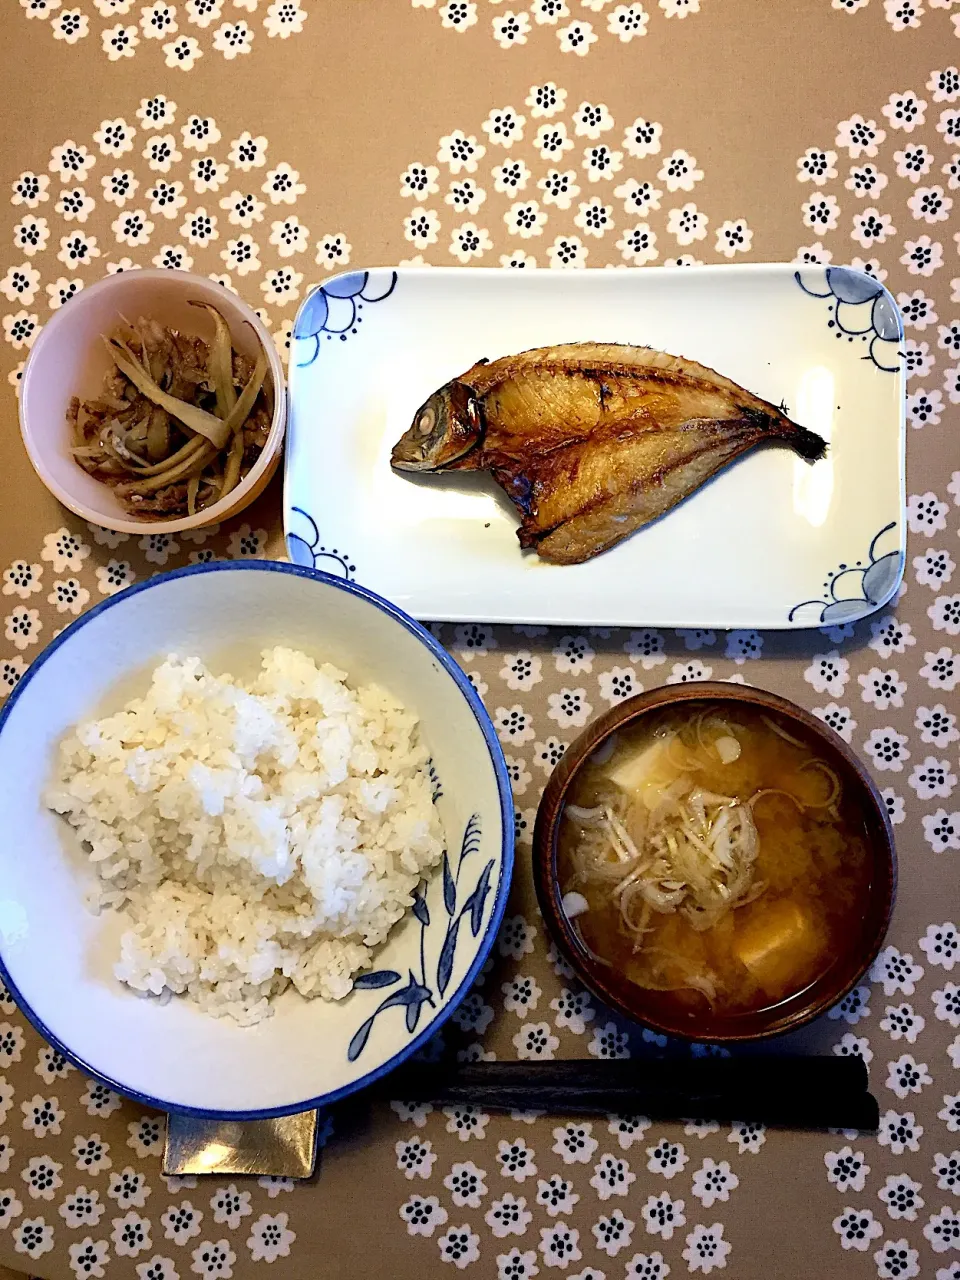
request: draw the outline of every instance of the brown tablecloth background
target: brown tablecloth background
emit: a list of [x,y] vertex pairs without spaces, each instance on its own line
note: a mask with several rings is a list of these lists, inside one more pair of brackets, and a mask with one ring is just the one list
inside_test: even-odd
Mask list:
[[[958,702],[948,663],[958,632],[958,444],[960,269],[955,231],[956,171],[960,10],[954,0],[645,0],[646,33],[620,39],[644,20],[640,8],[603,0],[449,3],[432,0],[234,0],[147,7],[124,0],[81,0],[78,9],[46,0],[8,0],[2,49],[4,248],[2,373],[10,375],[61,292],[118,264],[174,261],[230,277],[285,343],[298,296],[337,265],[374,266],[417,257],[452,265],[457,228],[474,223],[483,264],[521,250],[546,268],[573,236],[573,257],[592,266],[637,261],[628,232],[644,221],[656,235],[656,258],[722,259],[725,223],[744,223],[741,260],[874,260],[911,319],[910,544],[902,598],[848,635],[763,636],[759,660],[738,660],[740,637],[442,627],[442,639],[473,675],[492,715],[519,705],[524,717],[503,740],[514,773],[520,835],[514,893],[494,960],[462,1014],[444,1033],[448,1049],[515,1057],[542,1023],[558,1056],[657,1050],[584,999],[550,956],[529,884],[529,832],[539,793],[559,747],[610,700],[612,671],[629,670],[637,687],[709,673],[773,688],[834,717],[859,751],[883,728],[903,736],[901,769],[877,768],[897,819],[902,884],[888,952],[856,1000],[801,1037],[806,1046],[867,1054],[884,1118],[880,1138],[593,1122],[573,1162],[558,1118],[425,1114],[353,1105],[336,1114],[318,1175],[307,1185],[162,1180],[158,1119],[93,1087],[51,1054],[9,1002],[0,1015],[0,1262],[41,1277],[338,1276],[478,1275],[654,1278],[719,1268],[739,1280],[816,1276],[951,1278],[960,1275],[957,1004],[950,917],[958,912],[957,736],[946,719]],[[279,479],[253,509],[209,538],[153,540],[106,535],[65,513],[34,478],[21,447],[12,385],[0,401],[0,559],[4,624],[0,669],[4,691],[72,614],[136,578],[207,555],[283,554]],[[536,182],[551,168],[575,170],[580,191],[566,209],[545,202]],[[485,147],[473,171],[451,172],[444,140],[459,129]],[[704,238],[681,245],[668,215],[691,201],[708,220]],[[508,219],[511,205],[531,198],[548,217],[539,235],[521,239]],[[259,265],[243,275],[221,255],[244,233],[257,244]],[[260,219],[244,229],[220,203],[236,192],[261,201]],[[103,178],[128,169],[140,186],[121,208],[106,197]],[[122,244],[121,213],[140,210],[153,226],[146,243]],[[526,190],[509,195],[493,170],[518,158],[531,170]],[[491,112],[509,107],[525,121],[506,147],[496,144]],[[216,240],[190,244],[188,216],[202,208],[218,218]],[[214,120],[219,137],[203,151],[189,148],[191,115]],[[616,174],[593,181],[584,152],[606,143]],[[580,206],[596,196],[613,228],[589,236]],[[551,161],[537,130],[559,121],[570,145]],[[152,185],[176,182],[174,217],[151,211]],[[639,155],[636,120],[660,124],[659,150]],[[630,1168],[624,1196],[610,1194],[603,1173],[613,1159]],[[662,192],[645,214],[624,208],[639,182]],[[218,189],[198,190],[192,161],[213,156]],[[535,85],[561,89],[555,115],[539,115]],[[133,145],[114,155],[105,123],[120,118]],[[405,194],[402,176],[415,162],[428,169],[424,191]],[[827,153],[815,184],[797,164],[810,148]],[[868,209],[890,217],[876,244],[861,230]],[[678,149],[690,175],[679,187],[661,166]],[[284,257],[280,223],[294,214],[301,229],[285,232],[300,247]],[[524,1201],[513,1235],[502,1233],[511,1195]],[[939,784],[913,772],[929,757],[944,764]],[[465,210],[444,199],[466,177],[485,194],[460,190]],[[173,156],[144,154],[151,141],[169,134]],[[858,155],[858,116],[876,135]],[[534,655],[530,679],[517,678],[523,653]],[[255,165],[233,143],[250,135]],[[166,22],[178,28],[157,40],[145,34]],[[292,267],[284,299],[274,272]],[[606,108],[586,124],[581,103]],[[273,199],[286,178],[292,202]]]

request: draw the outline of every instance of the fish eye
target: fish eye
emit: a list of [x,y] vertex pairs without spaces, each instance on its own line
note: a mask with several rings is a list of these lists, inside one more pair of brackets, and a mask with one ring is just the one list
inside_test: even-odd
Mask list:
[[424,412],[420,415],[417,426],[419,433],[424,436],[430,435],[434,429],[436,424],[436,411],[431,407],[424,410]]

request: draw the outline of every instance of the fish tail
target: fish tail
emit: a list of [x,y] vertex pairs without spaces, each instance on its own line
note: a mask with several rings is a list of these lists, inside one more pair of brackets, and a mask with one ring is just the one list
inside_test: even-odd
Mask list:
[[795,423],[782,412],[778,415],[747,407],[740,410],[748,420],[789,444],[802,457],[812,462],[825,458],[827,443],[819,435]]
[[827,444],[825,440],[814,432],[802,427],[797,427],[794,434],[790,435],[790,442],[800,456],[810,461],[816,461],[821,460],[826,456]]

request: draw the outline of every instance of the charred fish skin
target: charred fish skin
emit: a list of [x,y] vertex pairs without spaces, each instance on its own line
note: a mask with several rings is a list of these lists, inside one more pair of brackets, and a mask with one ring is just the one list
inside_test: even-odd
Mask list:
[[603,343],[578,343],[531,350],[474,366],[435,393],[418,411],[411,426],[394,448],[393,461],[398,470],[489,470],[522,516],[518,537],[522,547],[535,549],[542,560],[565,564],[579,563],[613,546],[675,506],[744,453],[766,443],[786,444],[811,462],[825,455],[825,441],[788,418],[787,413],[705,366],[649,348]]

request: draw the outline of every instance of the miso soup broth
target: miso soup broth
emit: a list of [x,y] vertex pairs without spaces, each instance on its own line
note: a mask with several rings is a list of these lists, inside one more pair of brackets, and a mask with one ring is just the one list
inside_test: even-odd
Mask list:
[[819,741],[794,725],[749,705],[701,702],[663,713],[649,713],[591,758],[574,783],[561,825],[558,870],[565,911],[591,952],[639,986],[660,993],[679,1010],[725,1015],[768,1007],[800,991],[825,972],[858,934],[871,877],[864,816]]

